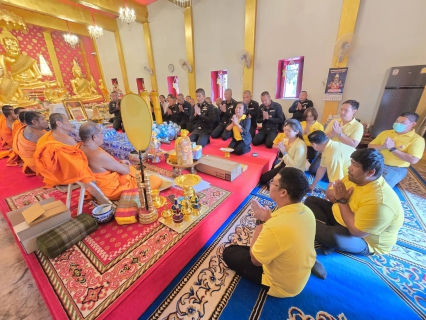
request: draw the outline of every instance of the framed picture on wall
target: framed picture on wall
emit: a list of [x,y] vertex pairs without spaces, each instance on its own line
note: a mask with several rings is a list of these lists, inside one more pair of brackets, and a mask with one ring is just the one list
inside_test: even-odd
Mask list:
[[70,119],[78,121],[78,122],[83,121],[87,121],[88,119],[86,112],[81,101],[79,100],[63,100],[63,103],[65,108],[68,113]]

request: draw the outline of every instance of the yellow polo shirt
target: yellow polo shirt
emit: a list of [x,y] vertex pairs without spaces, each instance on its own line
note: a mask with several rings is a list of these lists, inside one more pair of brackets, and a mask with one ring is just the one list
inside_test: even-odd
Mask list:
[[[342,131],[345,136],[347,136],[352,139],[357,141],[361,141],[362,138],[364,133],[364,129],[363,125],[354,118],[349,122],[347,124],[343,125],[343,121],[340,119],[335,119],[331,121],[324,131],[327,134],[331,132],[332,131],[332,127],[334,122],[338,122],[342,127]],[[339,142],[339,138],[336,134],[332,139],[333,140]]]
[[348,173],[348,169],[351,163],[351,155],[356,149],[343,143],[334,141],[330,139],[326,144],[324,151],[322,153],[320,165],[321,167],[325,167],[327,170],[327,174],[330,182],[333,182],[344,177]]
[[286,165],[288,167],[292,167],[297,168],[304,172],[305,170],[305,166],[307,154],[307,147],[304,141],[298,138],[296,138],[296,140],[288,146],[286,146],[287,150],[287,154],[283,156],[282,160]]
[[297,203],[284,206],[278,209],[271,214],[271,218],[264,224],[262,229],[251,250],[255,259],[261,263],[263,268],[262,283],[270,288],[267,294],[276,297],[293,297],[300,293],[306,285],[316,258],[316,253],[314,247],[314,240],[316,229],[316,223],[315,218],[311,210],[302,203]]
[[[315,121],[314,124],[311,125],[309,131],[309,133],[311,133],[318,130],[323,131],[324,131],[324,128],[322,124],[317,121]],[[308,134],[303,134],[303,138],[307,146],[311,147],[311,144],[308,139]],[[302,131],[304,131],[307,125],[306,121],[302,121],[301,123]]]
[[[378,254],[385,254],[391,252],[392,248],[396,243],[399,230],[403,224],[404,218],[404,212],[400,201],[397,195],[382,177],[363,186],[358,186],[352,182],[346,176],[342,179],[347,189],[353,187],[354,190],[348,202],[351,210],[355,216],[355,227],[361,231],[370,234],[363,238],[367,243],[371,252]],[[340,212],[339,206],[336,202],[332,208],[333,214],[337,222],[346,227]]]
[[[233,137],[236,141],[240,141],[242,140],[242,136],[240,132],[238,127],[237,126],[233,126],[232,130],[233,132]],[[238,123],[240,123],[242,119],[243,120],[246,119],[246,115],[245,114],[240,118],[238,119]]]
[[273,144],[276,145],[281,142],[282,142],[283,139],[287,137],[286,136],[285,133],[279,133],[273,141]]
[[[419,135],[415,133],[414,129],[409,132],[404,134],[398,134],[393,130],[386,130],[380,133],[370,144],[383,145],[387,137],[395,140],[395,146],[398,150],[411,155],[420,159],[421,159],[425,150],[425,139]],[[399,158],[392,152],[390,152],[387,148],[380,151],[384,158],[384,163],[389,166],[402,167],[409,167],[410,163]]]

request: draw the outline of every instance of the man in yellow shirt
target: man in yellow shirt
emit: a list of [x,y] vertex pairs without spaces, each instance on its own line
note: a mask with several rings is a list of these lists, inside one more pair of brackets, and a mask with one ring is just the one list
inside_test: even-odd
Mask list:
[[317,220],[315,240],[322,244],[324,252],[327,253],[331,250],[337,250],[354,254],[368,255],[375,254],[388,254],[397,241],[398,232],[404,221],[404,212],[399,198],[382,177],[383,167],[383,157],[377,150],[371,148],[354,151],[351,156],[352,162],[347,176],[335,182],[333,188],[327,191],[330,201],[314,197],[308,197],[304,202],[313,212]]
[[[334,141],[356,148],[359,144],[362,138],[364,131],[363,125],[355,119],[355,115],[359,108],[359,103],[355,100],[348,100],[342,103],[340,110],[340,119],[336,119],[331,121],[327,126],[324,131],[328,137]],[[318,168],[318,164],[321,160],[321,156],[320,154],[311,165],[312,168]]]
[[305,286],[311,273],[311,269],[315,263],[316,253],[314,247],[315,219],[311,210],[300,202],[308,190],[308,182],[303,172],[295,168],[283,168],[274,178],[270,186],[270,197],[277,203],[277,209],[271,213],[270,209],[262,206],[256,201],[252,201],[253,216],[257,219],[253,237],[250,242],[250,246],[240,246],[234,243],[224,249],[223,258],[227,265],[238,274],[257,284],[261,284],[268,288],[268,294],[275,297],[291,297],[300,293]]
[[309,140],[315,150],[322,153],[320,165],[318,169],[314,180],[310,187],[311,192],[315,187],[316,185],[324,176],[327,172],[329,182],[331,183],[339,179],[342,179],[346,174],[351,163],[350,156],[355,149],[355,148],[328,138],[323,131],[317,130],[308,135]]
[[356,148],[360,142],[362,138],[364,131],[363,125],[355,119],[355,114],[359,108],[359,102],[352,100],[346,100],[342,105],[340,111],[340,119],[332,120],[325,129],[325,132],[328,137],[334,141],[340,142],[350,146]]
[[422,157],[425,150],[425,142],[424,138],[417,134],[415,132],[414,128],[420,116],[416,113],[408,112],[403,112],[397,119],[393,126],[393,130],[386,130],[380,133],[369,145],[369,147],[379,150],[384,157],[384,169],[383,176],[386,181],[392,188],[402,180],[407,174],[409,166],[418,162]]

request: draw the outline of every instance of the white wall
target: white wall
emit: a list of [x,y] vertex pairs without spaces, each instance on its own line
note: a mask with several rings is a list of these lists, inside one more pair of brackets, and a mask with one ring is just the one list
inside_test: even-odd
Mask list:
[[117,19],[124,57],[126,63],[126,67],[130,89],[134,93],[138,93],[137,89],[136,78],[143,78],[144,80],[146,90],[151,92],[151,82],[149,73],[144,70],[142,66],[148,65],[147,53],[144,36],[144,32],[142,24],[135,22],[129,25],[121,23],[120,19]]
[[232,88],[234,100],[242,100],[242,86],[243,66],[239,64],[236,57],[237,53],[244,48],[245,0],[201,0],[199,1],[193,1],[194,39],[196,67],[196,84],[197,88],[205,88],[207,96],[211,96],[211,71],[227,69],[228,73],[228,88]]
[[120,67],[114,34],[115,33],[104,30],[103,36],[98,38],[96,41],[98,49],[99,57],[102,68],[104,74],[106,85],[109,91],[112,91],[112,86],[111,79],[117,78],[119,84],[119,88],[125,93],[124,83]]
[[362,1],[357,22],[356,31],[359,37],[359,42],[357,48],[349,57],[348,64],[349,69],[343,99],[357,99],[360,103],[360,107],[356,117],[370,124],[373,120],[372,118],[386,70],[394,66],[404,66],[426,64],[426,20],[425,16],[426,8],[426,0],[409,0],[404,2],[393,0],[370,0]]
[[267,90],[273,99],[281,104],[288,119],[289,115],[288,110],[295,99],[287,99],[283,100],[275,99],[278,61],[284,59],[300,56],[304,56],[304,65],[302,89],[307,91],[309,99],[313,101],[315,107],[321,116],[323,109],[323,96],[325,88],[323,82],[327,76],[333,56],[333,49],[336,39],[343,0],[324,0],[320,1],[304,0],[263,0],[258,2],[256,40],[254,70],[254,82],[253,93],[255,100],[260,101],[260,93]]
[[[186,59],[186,52],[184,28],[184,20],[183,11],[173,4],[166,0],[159,0],[148,6],[150,29],[156,70],[157,82],[160,94],[167,96],[168,92],[167,79],[168,76],[178,76],[180,93],[188,95],[188,81],[187,72],[182,69],[179,64],[179,59]],[[174,72],[169,72],[168,67],[169,63],[174,65]]]

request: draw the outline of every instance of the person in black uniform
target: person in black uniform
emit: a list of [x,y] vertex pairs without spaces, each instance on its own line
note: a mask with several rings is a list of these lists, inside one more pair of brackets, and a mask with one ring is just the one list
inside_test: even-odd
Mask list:
[[210,141],[210,136],[212,129],[212,125],[214,121],[215,117],[214,106],[205,102],[205,90],[200,88],[196,90],[196,98],[198,103],[194,105],[194,112],[190,119],[194,126],[194,129],[190,136],[191,142],[196,142],[196,144],[205,147]]
[[180,116],[180,122],[178,123],[182,129],[187,129],[190,133],[192,130],[192,126],[189,124],[191,124],[189,120],[191,116],[193,113],[193,109],[190,103],[186,101],[185,102],[184,95],[182,94],[178,94],[177,98],[177,102],[176,107],[177,105],[177,110]]
[[262,104],[259,109],[259,112],[257,118],[257,123],[262,123],[262,127],[254,137],[253,140],[253,145],[256,146],[265,143],[267,148],[272,148],[273,142],[277,135],[280,128],[282,128],[283,124],[286,119],[283,113],[282,106],[277,103],[272,101],[270,97],[269,92],[265,91],[261,95]]
[[111,94],[111,100],[109,103],[109,112],[110,114],[114,114],[113,123],[113,128],[116,130],[123,129],[122,123],[121,110],[121,101],[118,97],[118,92],[113,91]]
[[168,97],[168,105],[167,112],[164,116],[163,114],[163,121],[167,121],[170,122],[170,121],[179,125],[181,121],[181,115],[179,112],[178,106],[176,103],[176,98],[173,97],[175,96],[170,96],[172,97]]
[[299,95],[299,100],[296,100],[289,109],[289,113],[293,113],[293,117],[291,118],[298,120],[299,122],[303,121],[303,115],[305,111],[307,108],[311,108],[313,107],[313,103],[312,101],[307,99],[308,96],[306,91],[301,91]]
[[212,131],[211,137],[214,139],[221,137],[223,140],[227,140],[231,136],[231,132],[225,130],[230,120],[235,113],[234,112],[237,102],[232,97],[232,89],[226,89],[224,93],[226,99],[222,103],[220,107],[220,113],[219,115],[220,121],[216,128]]
[[251,90],[245,90],[243,93],[243,102],[247,104],[247,112],[248,116],[251,120],[250,134],[253,140],[257,129],[257,118],[259,111],[259,103],[253,100],[252,99],[252,95],[250,91]]
[[251,120],[246,113],[247,113],[247,104],[243,102],[238,102],[235,108],[235,113],[230,120],[228,125],[225,130],[231,134],[232,134],[232,140],[228,147],[229,148],[233,148],[234,150],[233,154],[237,155],[241,155],[246,153],[251,150],[250,144],[252,140],[252,138],[250,134]]

